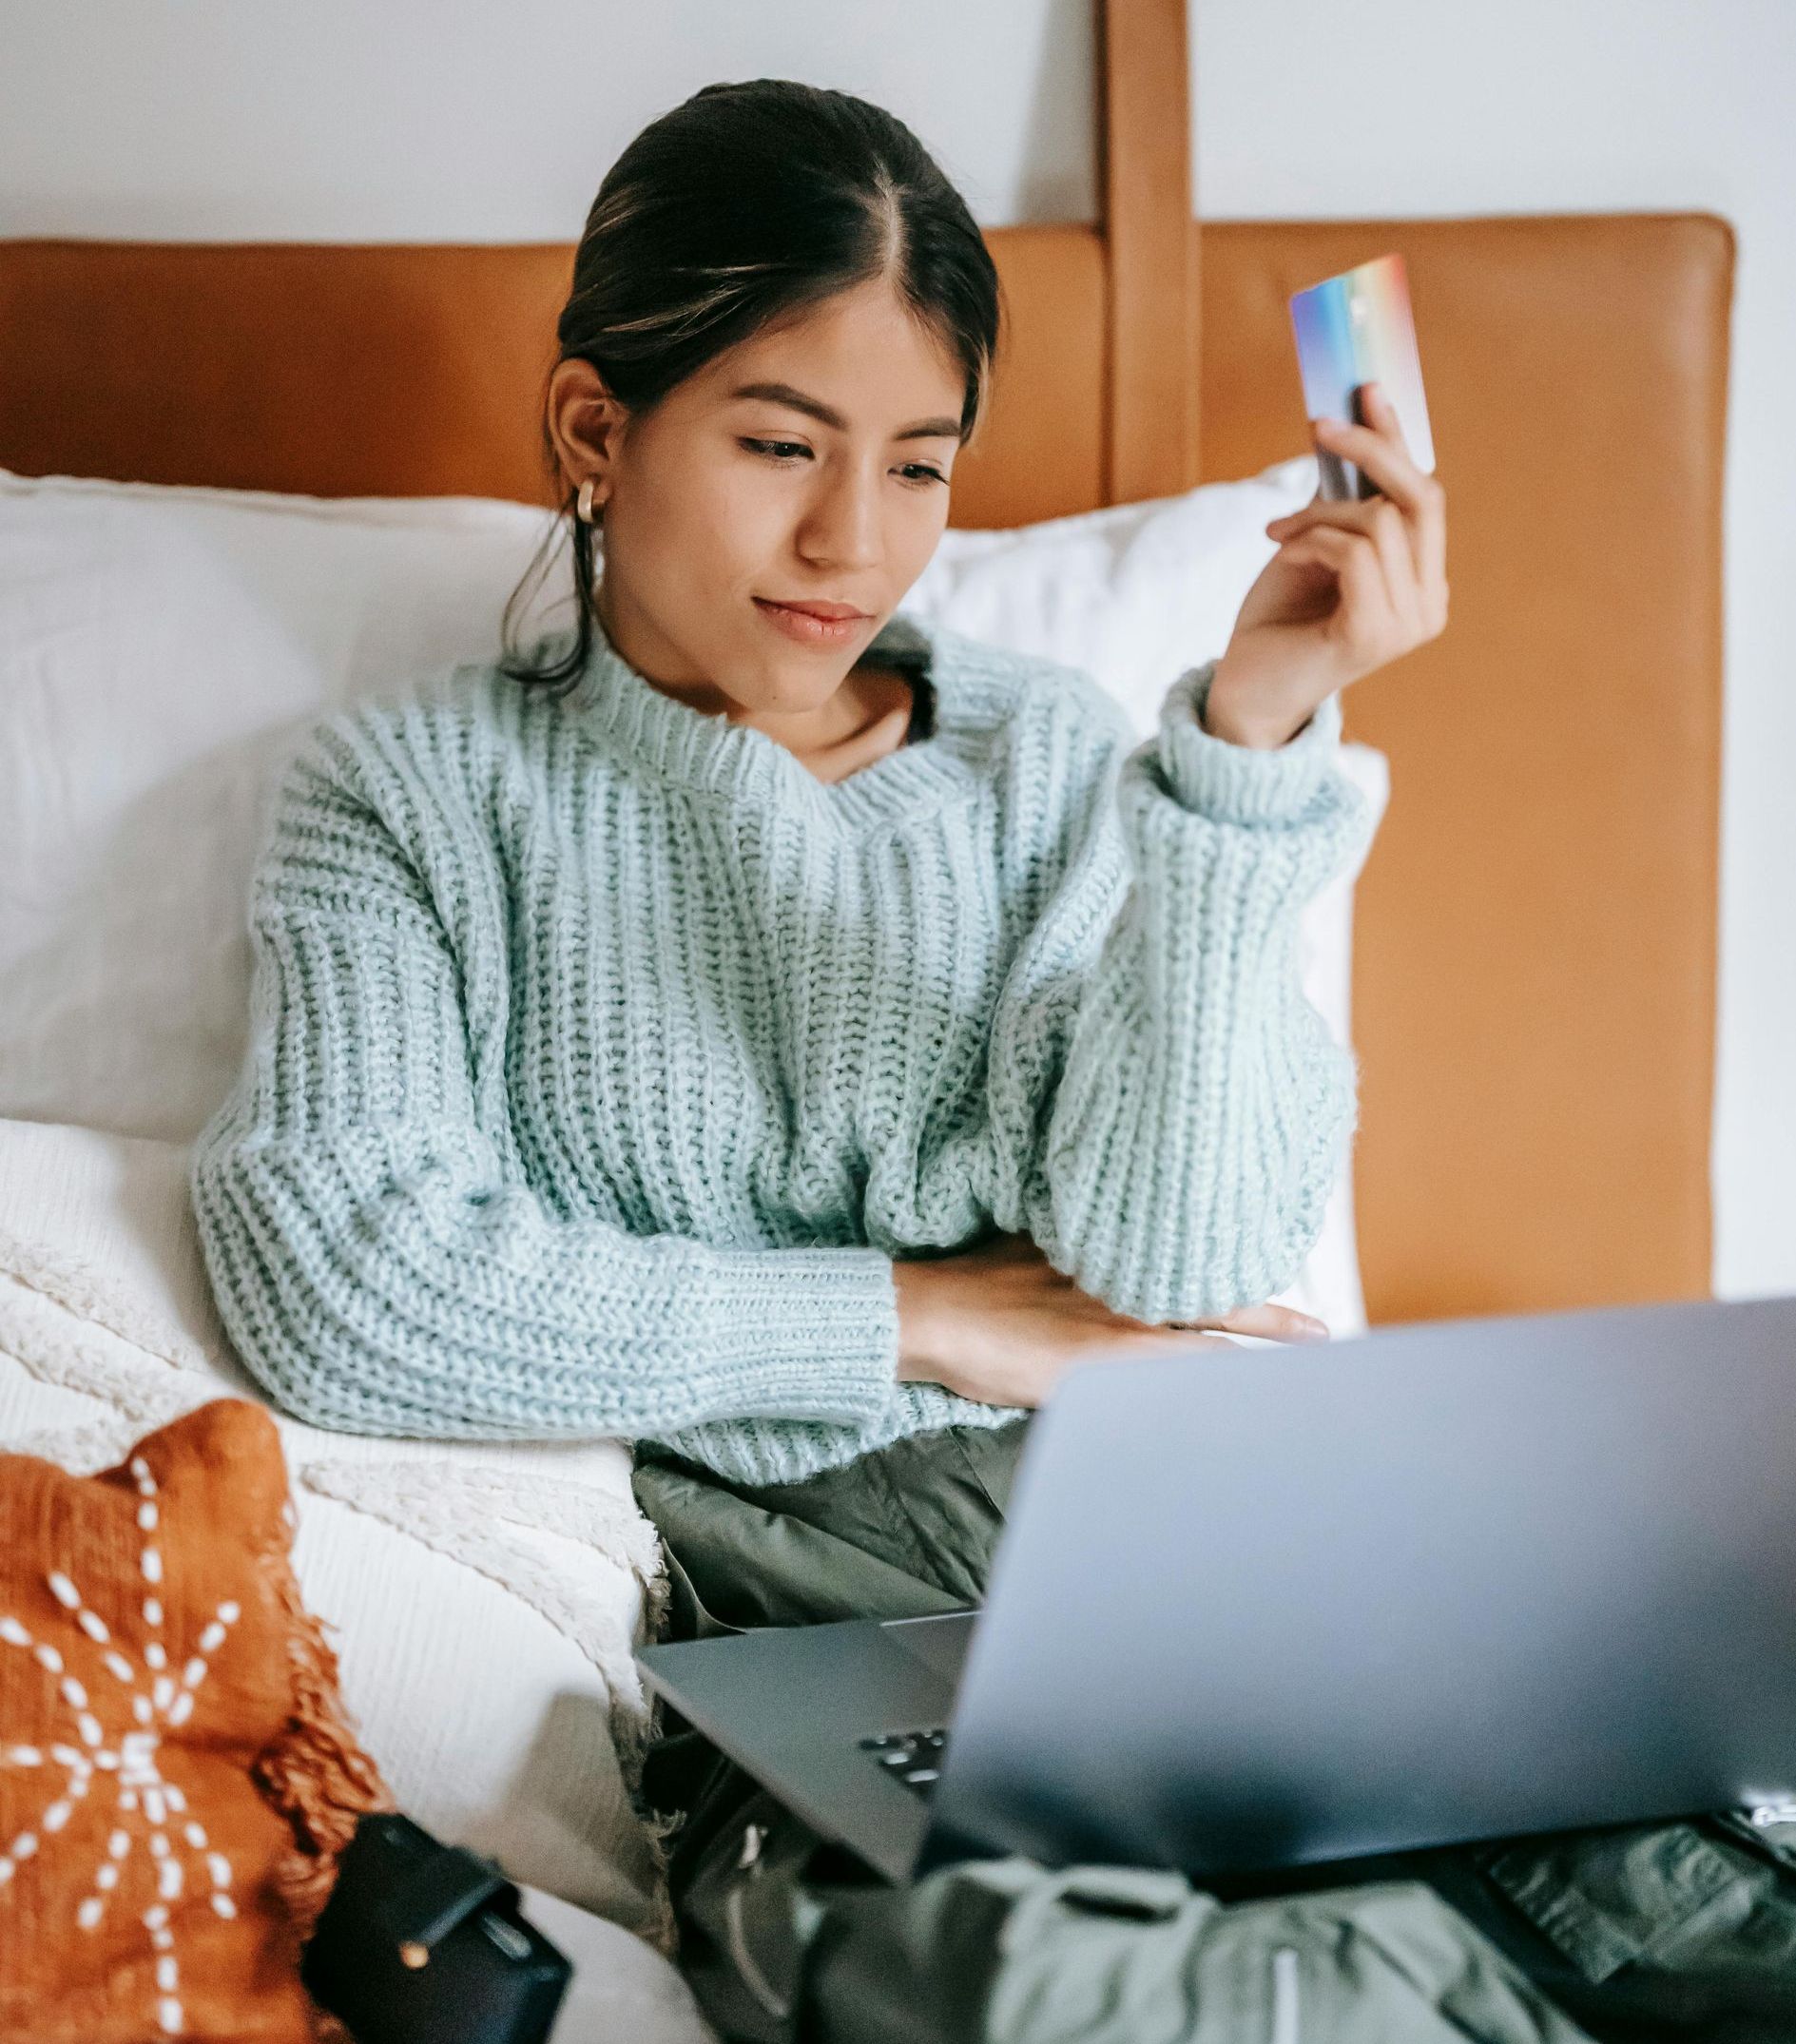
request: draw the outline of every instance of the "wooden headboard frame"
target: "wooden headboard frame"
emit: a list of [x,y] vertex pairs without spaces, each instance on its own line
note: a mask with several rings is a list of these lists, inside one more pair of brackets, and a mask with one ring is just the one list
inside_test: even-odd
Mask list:
[[[1721,483],[1734,237],[1726,221],[1701,213],[1197,225],[1191,206],[1186,0],[1111,0],[1098,11],[1106,220],[993,230],[1011,326],[986,433],[956,468],[956,523],[1007,527],[1247,472],[1310,447],[1284,305],[1289,291],[1393,247],[1406,258],[1450,521],[1451,625],[1440,639],[1346,692],[1346,732],[1389,754],[1394,795],[1357,896],[1354,1004],[1362,1109],[1354,1168],[1362,1268],[1374,1322],[1704,1295],[1710,1285],[1709,1143],[1714,1029],[1721,653]],[[18,471],[342,494],[542,495],[537,412],[571,259],[569,246],[191,245],[21,241],[0,243],[0,465]]]

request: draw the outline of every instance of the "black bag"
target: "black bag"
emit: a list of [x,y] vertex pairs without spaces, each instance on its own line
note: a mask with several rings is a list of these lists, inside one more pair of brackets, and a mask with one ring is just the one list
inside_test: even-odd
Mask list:
[[341,1859],[330,1899],[301,1954],[301,1980],[317,2001],[344,2023],[361,2044],[543,2044],[573,1970],[563,1955],[518,1913],[519,1892],[496,1864],[459,1847],[446,1846],[401,1813],[367,1813]]

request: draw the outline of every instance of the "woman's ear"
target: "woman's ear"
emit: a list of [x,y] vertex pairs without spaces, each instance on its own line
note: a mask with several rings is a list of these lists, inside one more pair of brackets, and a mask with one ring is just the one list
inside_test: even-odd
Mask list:
[[560,462],[564,495],[570,493],[589,475],[605,483],[616,455],[618,436],[625,418],[624,410],[593,365],[576,357],[559,361],[550,376],[546,402],[546,420]]

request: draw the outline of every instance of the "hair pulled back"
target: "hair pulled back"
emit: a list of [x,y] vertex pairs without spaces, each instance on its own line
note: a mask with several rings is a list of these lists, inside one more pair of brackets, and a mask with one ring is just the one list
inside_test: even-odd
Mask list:
[[[969,442],[985,412],[1003,315],[1000,284],[985,242],[962,198],[909,127],[884,109],[852,95],[784,79],[710,84],[642,129],[609,169],[589,210],[575,257],[570,293],[557,321],[558,360],[587,360],[632,415],[646,413],[686,378],[738,342],[843,291],[882,277],[965,370],[960,442]],[[594,528],[571,516],[574,492],[567,492],[559,517],[505,608],[503,671],[522,682],[553,686],[575,681],[591,651],[595,563]],[[563,526],[569,524],[577,626],[570,645],[546,638],[525,652],[514,642],[524,599],[547,572]],[[545,422],[545,450],[557,481],[559,462]]]

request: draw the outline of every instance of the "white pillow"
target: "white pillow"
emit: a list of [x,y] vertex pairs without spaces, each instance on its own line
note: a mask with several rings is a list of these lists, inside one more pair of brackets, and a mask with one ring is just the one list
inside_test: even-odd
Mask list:
[[247,924],[248,883],[279,770],[318,716],[370,692],[400,691],[448,664],[496,653],[499,612],[543,526],[527,508],[462,499],[338,503],[273,494],[10,477],[0,474],[0,1113],[190,1142],[230,1088],[245,1051],[251,958]]
[[[507,502],[459,498],[334,499],[0,473],[0,1114],[188,1143],[229,1089],[244,1053],[251,962],[246,913],[249,880],[280,768],[319,714],[369,694],[406,694],[449,664],[495,656],[501,608],[543,537],[545,512]],[[1251,479],[1002,531],[951,530],[902,607],[997,643],[1086,665],[1145,734],[1180,669],[1221,650],[1245,591],[1273,550],[1263,524],[1313,493],[1316,462],[1304,455]],[[1319,1313],[1339,1335],[1364,1331],[1346,1174],[1315,1250],[1286,1300]],[[1304,984],[1340,1041],[1348,1042],[1350,874],[1310,903],[1304,920]],[[1349,745],[1342,759],[1382,811],[1383,756]],[[547,599],[531,614],[538,625],[564,615]]]
[[[658,1540],[630,1492],[630,1455],[625,1443],[455,1443],[377,1438],[319,1431],[275,1410],[288,1459],[298,1526],[294,1562],[308,1606],[326,1622],[340,1658],[345,1702],[401,1805],[436,1834],[495,1856],[516,1879],[598,1913],[666,1948],[666,1896],[650,1838],[631,1808],[624,1761],[640,1757],[649,1715],[633,1650],[646,1635],[646,1593],[659,1565]],[[138,1436],[219,1395],[270,1401],[236,1360],[214,1314],[187,1196],[187,1146],[49,1124],[0,1120],[0,1448],[40,1454],[82,1474],[112,1464]]]

